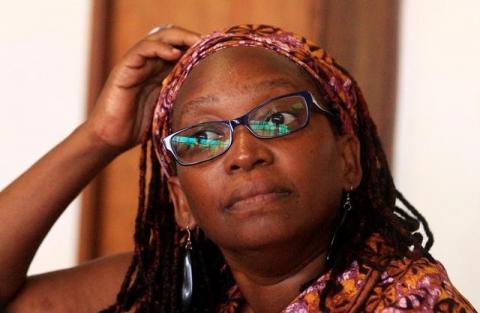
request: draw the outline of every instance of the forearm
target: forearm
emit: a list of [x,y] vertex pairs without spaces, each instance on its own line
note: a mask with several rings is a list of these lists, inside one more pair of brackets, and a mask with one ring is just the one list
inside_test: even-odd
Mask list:
[[91,135],[85,123],[64,140],[0,193],[0,303],[10,298],[20,287],[24,281],[30,263],[38,247],[49,230],[67,206],[78,194],[82,189],[100,170],[114,158],[116,154],[113,149],[102,144]]

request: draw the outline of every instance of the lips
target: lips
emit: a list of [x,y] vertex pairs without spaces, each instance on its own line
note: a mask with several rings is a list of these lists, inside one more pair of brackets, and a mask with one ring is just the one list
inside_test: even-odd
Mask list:
[[249,182],[234,190],[226,199],[225,210],[232,211],[240,206],[247,205],[253,205],[257,203],[272,201],[283,198],[290,195],[292,192],[290,188],[273,182],[263,181],[255,181],[253,182]]

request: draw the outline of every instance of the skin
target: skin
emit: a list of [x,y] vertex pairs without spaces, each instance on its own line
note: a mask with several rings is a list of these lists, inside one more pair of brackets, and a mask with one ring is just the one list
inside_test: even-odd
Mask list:
[[[341,190],[358,184],[361,174],[358,158],[358,142],[355,137],[334,136],[324,116],[315,115],[310,126],[298,133],[282,140],[258,141],[242,127],[237,128],[232,149],[220,159],[196,167],[179,168],[178,174],[169,181],[179,226],[202,227],[222,249],[249,304],[242,310],[253,312],[279,312],[298,292],[298,286],[323,271],[325,236],[318,237],[301,229],[300,225],[304,220],[307,229],[329,230],[329,222],[339,205]],[[7,312],[95,312],[113,303],[131,259],[131,252],[95,260],[73,268],[27,277],[26,272],[35,253],[46,234],[67,206],[97,173],[117,156],[139,143],[146,130],[158,92],[159,83],[182,53],[173,47],[193,45],[200,37],[196,33],[177,27],[148,36],[132,47],[112,71],[98,99],[94,110],[83,124],[0,193],[0,309],[5,304]],[[314,85],[295,66],[289,65],[271,55],[252,53],[263,61],[249,64],[235,55],[223,58],[213,56],[206,60],[203,75],[200,65],[186,83],[178,99],[178,107],[201,95],[214,94],[230,106],[228,110],[216,104],[218,111],[209,117],[204,114],[203,118],[230,118],[239,116],[261,101],[292,88],[314,90]],[[258,179],[265,185],[276,183],[289,190],[288,197],[264,196],[245,202],[235,214],[228,214],[223,209],[226,196],[245,186],[255,191],[259,185],[251,187],[251,182]],[[270,80],[275,77],[292,80],[293,86],[264,86],[263,90],[247,86],[244,81],[257,82],[260,78]],[[181,127],[193,121],[191,117],[180,113],[174,127]],[[195,76],[206,75],[211,65],[210,76],[202,86]],[[319,171],[332,179],[308,175]],[[242,66],[231,66],[233,61],[240,61]],[[207,192],[205,186],[212,186],[212,192]],[[232,76],[221,85],[221,79]]]
[[[177,223],[184,228],[200,227],[210,239],[219,246],[248,304],[242,309],[246,312],[280,312],[298,295],[300,286],[324,272],[326,253],[341,202],[342,191],[358,185],[361,178],[358,140],[350,135],[336,136],[325,114],[313,113],[309,124],[305,129],[285,137],[268,140],[256,139],[244,126],[235,128],[233,145],[227,153],[211,161],[188,167],[177,166],[177,175],[169,179],[169,187],[176,212]],[[206,121],[232,119],[242,115],[269,98],[297,91],[308,90],[318,95],[314,84],[298,66],[285,58],[265,49],[249,47],[236,47],[223,50],[208,57],[196,66],[183,85],[176,100],[173,124],[175,130]],[[240,195],[243,199],[232,204],[232,195]]]

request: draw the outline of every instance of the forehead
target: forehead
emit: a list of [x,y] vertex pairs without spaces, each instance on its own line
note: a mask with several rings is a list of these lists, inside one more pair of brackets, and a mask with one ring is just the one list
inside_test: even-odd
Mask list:
[[194,67],[180,88],[175,101],[172,120],[174,126],[189,115],[196,114],[205,107],[211,108],[214,103],[221,102],[226,98],[241,98],[254,101],[260,96],[284,90],[293,91],[298,91],[307,89],[311,90],[315,89],[315,84],[309,74],[297,64],[287,58],[272,51],[258,47],[248,47],[240,46],[223,49],[205,58]]

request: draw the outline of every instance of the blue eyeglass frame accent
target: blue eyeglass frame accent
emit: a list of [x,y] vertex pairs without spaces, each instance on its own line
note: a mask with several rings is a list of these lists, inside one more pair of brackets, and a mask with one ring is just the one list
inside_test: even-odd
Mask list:
[[[162,139],[162,142],[167,151],[169,151],[174,157],[177,163],[183,166],[187,166],[194,165],[209,161],[222,155],[228,151],[233,144],[234,136],[234,130],[237,126],[242,125],[247,128],[254,137],[261,139],[273,139],[289,135],[304,128],[309,124],[310,118],[310,112],[313,106],[319,109],[323,113],[333,117],[333,113],[317,102],[313,95],[308,91],[300,91],[283,95],[266,100],[240,117],[228,120],[211,121],[193,125],[179,130]],[[263,137],[256,134],[248,124],[248,116],[253,112],[275,100],[276,100],[293,96],[301,96],[307,105],[307,117],[304,125],[286,134],[281,134],[277,136],[269,137]],[[222,152],[207,159],[195,162],[182,162],[171,145],[172,138],[179,133],[191,128],[204,124],[208,124],[213,122],[216,123],[222,123],[228,126],[230,130],[230,142],[227,148]]]

